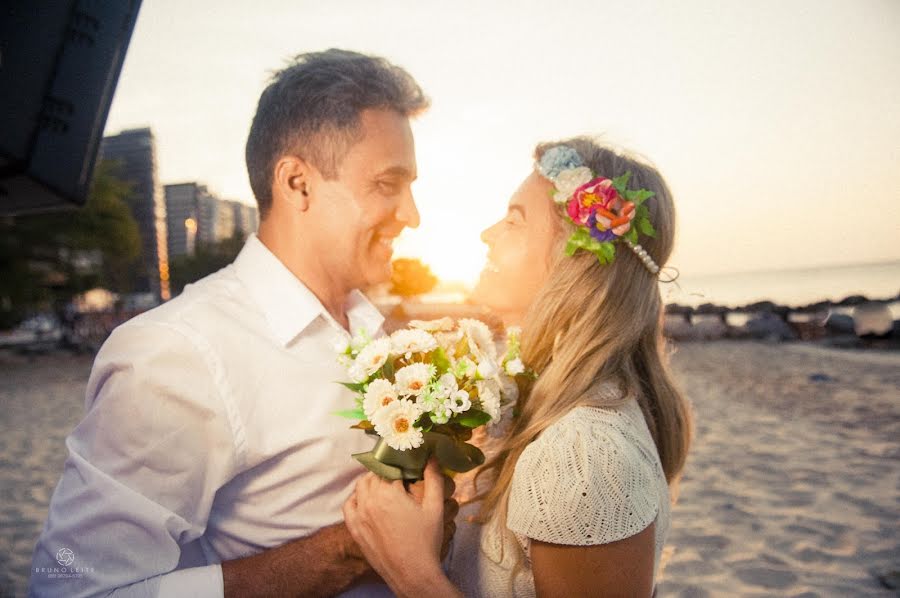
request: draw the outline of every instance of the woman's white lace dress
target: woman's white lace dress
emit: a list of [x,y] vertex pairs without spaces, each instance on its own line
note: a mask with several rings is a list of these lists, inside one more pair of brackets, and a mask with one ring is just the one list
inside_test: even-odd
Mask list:
[[[620,408],[577,407],[546,429],[522,454],[516,466],[511,489],[506,527],[513,533],[503,534],[496,519],[483,526],[467,521],[467,517],[477,513],[478,503],[465,506],[461,511],[449,567],[450,579],[468,596],[535,596],[534,582],[528,555],[530,538],[557,544],[582,546],[608,543],[634,536],[655,521],[655,553],[654,580],[658,571],[661,553],[669,530],[670,510],[669,490],[656,448],[637,401],[632,399]],[[510,585],[515,561],[514,540],[525,552],[524,565],[516,575],[513,593]]]

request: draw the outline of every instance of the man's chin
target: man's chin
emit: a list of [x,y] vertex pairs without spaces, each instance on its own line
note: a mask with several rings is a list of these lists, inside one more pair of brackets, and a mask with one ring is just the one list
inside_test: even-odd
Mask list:
[[392,267],[390,262],[385,263],[379,263],[370,265],[366,270],[366,287],[372,287],[391,282],[392,276]]

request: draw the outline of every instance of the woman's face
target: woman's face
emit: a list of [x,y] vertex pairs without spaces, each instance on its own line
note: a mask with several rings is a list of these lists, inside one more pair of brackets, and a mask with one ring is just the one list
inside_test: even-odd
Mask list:
[[522,318],[549,275],[549,267],[559,229],[560,215],[550,195],[552,184],[536,172],[532,172],[522,183],[510,200],[506,216],[483,232],[481,238],[489,246],[488,261],[472,294],[472,300],[488,307],[503,317],[506,325],[520,325]]

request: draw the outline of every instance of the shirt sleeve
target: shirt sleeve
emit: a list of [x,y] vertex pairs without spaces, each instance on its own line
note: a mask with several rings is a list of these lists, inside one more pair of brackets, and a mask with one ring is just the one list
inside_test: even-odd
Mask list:
[[583,411],[579,410],[551,426],[524,450],[516,466],[511,484],[507,518],[508,529],[525,537],[555,544],[584,546],[609,543],[635,535],[653,523],[659,509],[654,468],[643,457],[640,449],[623,434],[600,421],[582,418]]
[[190,595],[194,598],[224,595],[220,564],[178,569],[183,547],[204,534],[216,491],[233,475],[236,460],[234,435],[221,399],[221,373],[212,368],[210,354],[176,329],[166,325],[129,323],[115,330],[96,357],[86,392],[86,415],[66,440],[69,453],[61,479],[52,496],[48,517],[33,554],[29,595],[80,597],[101,595],[143,596]]

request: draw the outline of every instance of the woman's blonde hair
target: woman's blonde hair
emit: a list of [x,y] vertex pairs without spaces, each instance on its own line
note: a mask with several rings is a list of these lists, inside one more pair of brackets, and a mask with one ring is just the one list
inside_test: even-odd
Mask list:
[[[673,380],[668,368],[666,346],[662,333],[663,306],[657,279],[624,244],[617,244],[614,262],[602,266],[595,255],[583,250],[568,258],[562,250],[574,226],[560,213],[559,232],[548,279],[529,308],[521,336],[522,360],[540,375],[530,388],[522,389],[515,422],[496,455],[486,463],[476,475],[476,483],[483,475],[494,482],[489,489],[474,498],[482,502],[478,519],[483,523],[495,516],[505,523],[509,490],[517,460],[528,445],[548,427],[578,405],[617,407],[633,396],[638,401],[654,441],[668,482],[674,484],[683,468],[693,432],[689,404]],[[646,188],[656,195],[645,202],[657,234],[654,239],[641,234],[640,243],[660,267],[664,266],[674,248],[675,212],[671,194],[659,171],[644,161],[599,144],[591,138],[579,137],[559,142],[538,144],[534,155],[538,159],[550,148],[564,144],[576,150],[590,169],[599,176],[614,177],[631,171],[630,188]],[[592,391],[601,383],[615,383],[621,391],[614,400]]]

